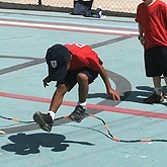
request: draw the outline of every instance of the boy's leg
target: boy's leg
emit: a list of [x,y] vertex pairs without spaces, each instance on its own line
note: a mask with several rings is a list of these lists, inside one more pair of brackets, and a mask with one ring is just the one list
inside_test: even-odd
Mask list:
[[159,76],[155,77],[153,77],[153,81],[155,89],[156,88],[160,88],[161,86],[161,77]]
[[157,95],[161,95],[162,91],[161,84],[161,77],[159,76],[155,77],[153,77],[153,80],[155,92]]
[[167,77],[164,77],[164,79],[167,86]]
[[79,96],[79,100],[78,104],[73,112],[71,113],[69,118],[74,121],[79,122],[81,122],[84,117],[85,113],[86,105],[86,101],[88,93],[89,88],[88,81],[88,77],[87,75],[82,73],[78,73],[77,77],[77,81],[79,85],[78,92]]
[[51,102],[50,107],[48,114],[42,114],[41,112],[37,111],[33,116],[34,121],[38,124],[39,124],[40,128],[44,130],[49,132],[51,131],[55,116],[55,114],[62,103],[64,95],[67,91],[67,88],[65,84],[61,84],[56,90],[54,94]]
[[149,97],[144,99],[144,102],[147,103],[151,104],[154,103],[160,103],[164,101],[164,94],[162,93],[161,82],[161,77],[157,76],[158,77],[153,77],[154,88],[155,90],[153,94]]
[[77,81],[79,85],[78,91],[79,95],[79,102],[83,103],[87,101],[86,100],[88,95],[89,88],[88,81],[88,76],[85,75],[87,74],[79,73],[77,77]]
[[[166,91],[167,90],[167,77],[165,76],[164,78],[166,86]],[[165,92],[164,95],[167,100],[167,95],[165,90]]]
[[78,104],[73,112],[71,113],[69,118],[74,121],[79,122],[81,122],[85,115],[86,105],[86,101],[88,94],[89,88],[89,84],[90,84],[97,78],[98,74],[98,72],[96,71],[90,70],[92,69],[85,68],[84,70],[79,72],[77,76],[77,82],[79,85],[79,91],[78,89],[79,96],[79,100]]
[[144,102],[147,103],[151,104],[154,103],[160,103],[164,101],[164,96],[161,89],[161,77],[159,77],[163,74],[162,65],[164,62],[161,57],[162,53],[162,52],[160,51],[164,49],[161,47],[155,47],[150,49],[145,50],[145,63],[146,75],[147,77],[151,77],[153,78],[154,88],[155,90],[153,94],[149,97],[144,99]]
[[64,84],[62,84],[58,86],[52,98],[51,104],[50,105],[50,109],[49,110],[55,113],[56,113],[58,109],[61,105],[63,101],[64,96],[67,91],[67,86]]

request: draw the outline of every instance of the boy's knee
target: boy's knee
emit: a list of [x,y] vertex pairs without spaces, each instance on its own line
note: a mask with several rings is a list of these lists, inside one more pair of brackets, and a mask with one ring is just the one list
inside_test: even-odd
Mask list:
[[67,91],[67,86],[64,84],[60,84],[59,86],[58,84],[57,91],[64,93],[68,92]]
[[82,73],[78,73],[77,78],[78,83],[84,82],[88,82],[88,79],[87,75]]

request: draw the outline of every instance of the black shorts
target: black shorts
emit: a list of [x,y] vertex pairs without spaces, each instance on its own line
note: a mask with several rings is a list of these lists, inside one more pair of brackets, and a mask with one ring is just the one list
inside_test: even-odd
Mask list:
[[165,78],[167,75],[167,47],[165,46],[157,46],[159,47],[155,47],[150,49],[146,49],[145,52],[145,62],[146,76],[149,77],[154,77],[163,75]]
[[61,84],[66,84],[68,88],[68,92],[69,91],[77,84],[77,77],[78,73],[81,73],[86,74],[87,78],[88,76],[88,83],[90,84],[97,78],[98,74],[98,72],[88,68],[84,68],[81,70],[69,70],[65,79],[58,82],[57,81],[57,85],[55,86],[57,86]]

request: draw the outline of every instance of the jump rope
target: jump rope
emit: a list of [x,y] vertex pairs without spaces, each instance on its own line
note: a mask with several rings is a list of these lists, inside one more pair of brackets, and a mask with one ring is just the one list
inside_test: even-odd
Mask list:
[[[112,135],[106,123],[103,119],[99,117],[89,113],[85,113],[85,115],[89,116],[101,121],[104,125],[107,131],[110,138],[114,141],[127,143],[142,142],[167,142],[167,139],[145,139],[129,140],[124,140],[116,138]],[[15,122],[27,124],[33,123],[36,121],[26,121],[20,120],[13,118],[7,117],[0,115],[0,118],[12,121],[16,121]],[[58,120],[65,118],[68,118],[69,116],[70,115],[66,115],[55,119],[55,121]],[[6,134],[5,132],[0,130],[0,133],[5,135]]]

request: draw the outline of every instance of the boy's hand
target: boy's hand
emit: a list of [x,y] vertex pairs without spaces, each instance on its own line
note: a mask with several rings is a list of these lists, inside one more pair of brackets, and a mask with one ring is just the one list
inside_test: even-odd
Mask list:
[[[115,102],[118,100],[120,103],[121,100],[118,92],[114,90],[111,88],[108,90],[107,89],[107,93],[112,97]],[[117,100],[116,101],[116,99],[117,99]]]
[[142,36],[140,36],[140,42],[144,47],[145,43],[145,38]]
[[106,87],[107,92],[111,97],[112,95],[112,97],[116,103],[117,99],[116,101],[117,98],[119,102],[120,101],[120,97],[118,92],[112,89],[111,85],[109,81],[108,76],[105,69],[102,67],[99,71],[100,75],[104,82]]
[[47,77],[43,79],[43,83],[44,87],[46,87],[50,85],[48,83],[52,81],[50,79],[48,75]]

